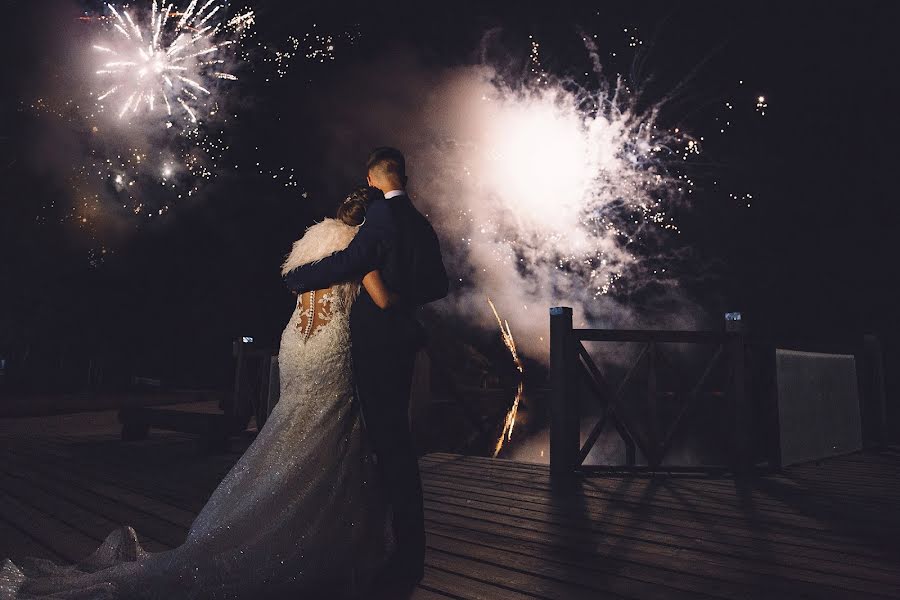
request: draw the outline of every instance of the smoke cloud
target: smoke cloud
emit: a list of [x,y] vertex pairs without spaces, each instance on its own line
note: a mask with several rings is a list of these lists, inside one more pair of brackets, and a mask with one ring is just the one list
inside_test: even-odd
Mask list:
[[576,327],[625,327],[693,328],[704,320],[704,311],[683,293],[677,277],[685,262],[684,246],[677,243],[677,225],[669,215],[672,208],[685,205],[684,183],[669,166],[697,148],[694,141],[658,126],[655,106],[639,112],[624,82],[601,83],[592,91],[544,74],[533,80],[511,77],[496,66],[486,63],[438,69],[417,63],[409,54],[395,54],[348,73],[332,89],[318,96],[321,119],[328,132],[323,150],[335,181],[359,180],[368,148],[392,144],[406,152],[412,199],[437,230],[453,284],[450,298],[436,305],[440,311],[490,329],[497,326],[486,300],[489,296],[510,325],[521,352],[536,360],[547,361],[550,306],[566,305],[574,308]]

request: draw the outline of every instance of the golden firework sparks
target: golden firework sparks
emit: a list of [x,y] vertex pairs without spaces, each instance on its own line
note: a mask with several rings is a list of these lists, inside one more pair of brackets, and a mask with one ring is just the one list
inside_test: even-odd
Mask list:
[[[506,415],[503,428],[495,446],[493,457],[497,456],[502,448],[505,440],[510,441],[515,423],[518,408],[524,389],[524,382],[520,379],[515,397],[511,407]],[[501,319],[492,300],[488,298],[488,302],[500,328],[501,336],[504,343],[509,350],[516,366],[520,374],[524,374],[524,368],[517,351],[516,344],[507,321]]]

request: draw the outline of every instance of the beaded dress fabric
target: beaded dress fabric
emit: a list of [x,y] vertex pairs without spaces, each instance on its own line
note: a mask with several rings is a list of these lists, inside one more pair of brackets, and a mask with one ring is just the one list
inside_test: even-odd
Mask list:
[[[25,559],[17,565],[6,559],[0,568],[0,599],[46,598],[75,600],[125,599],[316,598],[364,597],[368,584],[387,559],[393,547],[389,514],[353,395],[348,311],[360,286],[348,283],[315,294],[316,327],[307,326],[308,308],[299,303],[282,334],[279,361],[281,385],[279,402],[252,444],[224,478],[193,523],[184,544],[169,551],[147,552],[141,547],[134,529],[125,525],[112,532],[94,553],[76,565],[57,565],[45,559]],[[345,248],[357,230],[331,218],[310,228],[295,245],[283,267],[285,271]]]

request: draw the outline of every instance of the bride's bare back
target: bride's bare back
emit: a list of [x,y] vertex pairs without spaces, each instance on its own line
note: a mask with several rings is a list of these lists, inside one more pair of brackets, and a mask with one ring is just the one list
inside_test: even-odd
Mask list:
[[[334,311],[335,295],[340,292],[337,285],[329,288],[306,292],[299,295],[297,308],[300,312],[300,318],[296,325],[299,330],[303,333],[304,341],[314,335],[332,320]],[[399,297],[394,293],[389,291],[385,285],[378,270],[369,273],[362,279],[362,284],[376,305],[383,309],[387,309],[399,302]]]
[[332,320],[333,314],[334,295],[336,291],[333,286],[328,288],[303,293],[298,296],[298,308],[300,312],[300,318],[296,325],[304,334],[304,339],[307,340],[314,335]]

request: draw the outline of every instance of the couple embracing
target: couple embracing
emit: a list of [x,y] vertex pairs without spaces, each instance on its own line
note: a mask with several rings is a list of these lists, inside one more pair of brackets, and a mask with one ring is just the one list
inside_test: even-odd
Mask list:
[[17,565],[7,559],[0,567],[0,599],[35,598],[94,600],[118,599],[321,598],[405,598],[423,575],[425,544],[422,488],[408,420],[409,397],[415,356],[424,343],[424,332],[414,315],[418,307],[447,295],[448,283],[435,231],[407,197],[405,159],[396,148],[378,148],[366,164],[368,187],[357,189],[341,203],[336,218],[313,225],[293,247],[282,268],[285,284],[298,295],[297,305],[282,335],[279,354],[280,398],[258,435],[213,493],[192,524],[185,543],[168,551],[144,551],[132,526],[122,526],[111,533],[94,553],[76,565],[58,565],[45,559],[27,558]]
[[[416,210],[406,192],[405,158],[399,150],[386,147],[374,150],[366,164],[368,187],[351,192],[338,209],[337,219],[313,225],[296,245],[282,268],[287,287],[299,293],[298,307],[284,332],[279,359],[282,377],[282,394],[291,395],[291,382],[316,382],[317,375],[309,369],[321,368],[321,362],[307,353],[314,351],[317,331],[336,320],[331,335],[319,341],[344,362],[344,369],[325,368],[333,374],[344,371],[345,382],[355,382],[356,393],[335,381],[335,388],[313,390],[309,404],[323,406],[319,399],[340,388],[340,397],[352,396],[358,400],[360,412],[349,407],[350,435],[364,448],[359,458],[348,458],[344,468],[354,468],[358,462],[373,459],[376,464],[361,471],[363,487],[377,480],[389,508],[389,527],[384,541],[396,548],[381,575],[390,583],[417,582],[422,577],[425,543],[422,488],[408,420],[410,389],[416,352],[424,345],[424,332],[413,314],[418,307],[446,296],[449,287],[436,234],[424,216]],[[378,538],[376,530],[383,524],[377,498],[362,509],[373,518],[371,539]],[[306,357],[285,354],[285,350],[306,353]],[[354,300],[358,280],[363,290]],[[373,563],[379,563],[377,549]]]

